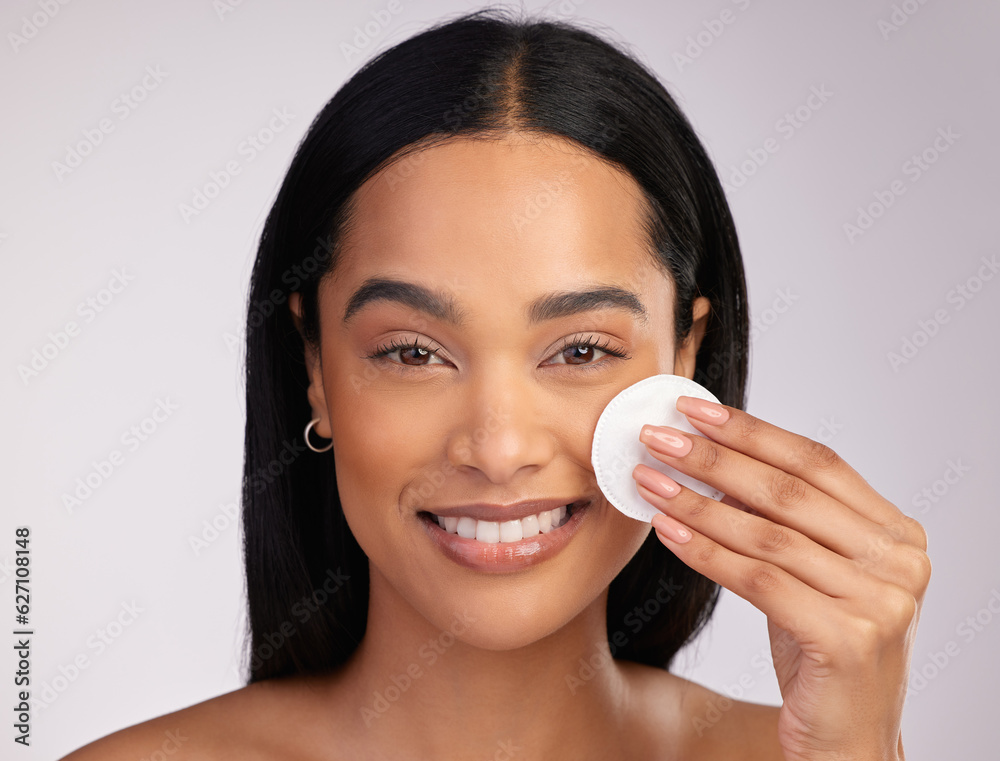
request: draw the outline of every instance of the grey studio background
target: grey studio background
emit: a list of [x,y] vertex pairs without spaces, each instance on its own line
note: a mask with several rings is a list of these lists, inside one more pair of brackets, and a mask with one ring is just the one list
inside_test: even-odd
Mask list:
[[[344,3],[259,0],[185,0],[158,3],[10,1],[0,10],[0,99],[4,103],[0,243],[3,278],[3,506],[0,547],[2,705],[12,705],[15,526],[31,526],[32,695],[45,703],[33,711],[31,747],[13,749],[10,711],[6,711],[2,758],[53,759],[101,735],[237,688],[245,614],[237,509],[243,442],[242,325],[248,280],[259,230],[298,141],[319,109],[366,59],[442,18],[481,6],[480,2],[395,0]],[[992,2],[855,0],[844,2],[567,0],[522,6],[577,20],[623,41],[661,76],[702,137],[726,185],[745,256],[754,325],[749,413],[829,444],[882,494],[927,527],[934,570],[917,634],[903,728],[908,759],[995,758],[996,683],[1000,680],[1000,586],[997,454],[997,329],[1000,325],[1000,246],[995,235],[1000,118],[996,86],[1000,6]],[[679,659],[677,672],[736,698],[779,704],[763,614],[726,590],[711,626]],[[88,478],[97,485],[75,503],[66,502]]]

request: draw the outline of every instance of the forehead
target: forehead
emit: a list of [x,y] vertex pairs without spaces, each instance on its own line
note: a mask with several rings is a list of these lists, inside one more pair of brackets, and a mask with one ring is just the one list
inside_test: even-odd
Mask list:
[[452,139],[411,154],[369,179],[356,194],[356,215],[344,242],[335,280],[345,288],[379,274],[447,286],[451,284],[460,300],[465,289],[481,289],[474,296],[502,289],[508,298],[525,301],[541,290],[601,282],[649,293],[653,274],[664,280],[654,267],[643,228],[643,204],[640,188],[633,178],[569,140],[548,136],[514,136],[491,140]]

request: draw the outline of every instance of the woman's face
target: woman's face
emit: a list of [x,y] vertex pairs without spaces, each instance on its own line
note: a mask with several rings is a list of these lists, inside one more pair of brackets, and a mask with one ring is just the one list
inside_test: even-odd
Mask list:
[[[452,140],[410,156],[369,180],[358,192],[358,214],[334,274],[320,284],[321,361],[311,364],[311,394],[318,437],[332,437],[339,494],[350,529],[370,560],[373,590],[381,585],[440,630],[450,629],[458,616],[471,623],[458,638],[484,648],[505,649],[527,644],[559,629],[593,603],[640,547],[651,527],[621,515],[599,492],[591,463],[592,436],[601,411],[618,392],[651,374],[693,372],[693,351],[675,368],[671,283],[652,263],[642,237],[639,189],[635,181],[560,138],[513,138],[496,141]],[[553,529],[512,545],[449,535],[423,513],[481,503],[507,506],[527,499],[591,500],[578,514],[568,542],[540,562],[531,553]],[[621,303],[557,297],[601,288],[613,288],[632,293],[646,316]],[[433,294],[454,309],[421,308],[413,289]],[[511,562],[475,569],[461,559],[498,557]],[[400,286],[358,292],[372,279],[400,281]],[[469,518],[459,528],[477,527],[488,541],[489,531]],[[447,550],[448,541],[463,545],[461,558]],[[398,346],[385,357],[368,357],[394,343]],[[531,517],[521,521],[522,531],[534,531]],[[628,355],[623,359],[586,343]],[[552,297],[547,307],[531,306]]]

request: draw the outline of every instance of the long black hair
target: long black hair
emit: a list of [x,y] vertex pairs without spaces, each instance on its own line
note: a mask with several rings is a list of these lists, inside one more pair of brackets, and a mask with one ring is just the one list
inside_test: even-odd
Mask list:
[[[365,632],[369,589],[368,560],[344,520],[333,465],[333,451],[320,455],[304,450],[303,429],[311,417],[303,342],[318,340],[317,288],[319,279],[337,267],[340,241],[352,219],[353,196],[366,179],[416,151],[451,137],[495,137],[514,130],[565,137],[591,150],[593,156],[626,170],[640,185],[647,205],[646,233],[658,267],[672,281],[675,294],[675,343],[679,346],[691,329],[693,299],[705,295],[713,306],[697,356],[695,379],[731,407],[745,408],[749,333],[744,272],[735,228],[719,179],[693,128],[655,75],[620,46],[572,23],[558,19],[516,18],[504,9],[489,8],[444,21],[376,55],[345,83],[314,119],[297,150],[264,225],[251,278],[246,327],[246,426],[242,498],[244,553],[249,614],[249,683],[283,675],[334,670],[351,656]],[[701,630],[716,607],[719,585],[681,563],[652,533],[610,586],[606,622],[615,657],[667,669],[679,648]],[[304,340],[295,327],[286,301],[291,291],[302,294]]]

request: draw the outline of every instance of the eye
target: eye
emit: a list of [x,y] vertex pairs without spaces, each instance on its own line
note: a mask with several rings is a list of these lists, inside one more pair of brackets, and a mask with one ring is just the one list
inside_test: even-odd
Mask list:
[[431,347],[423,345],[415,340],[404,342],[393,340],[388,346],[384,345],[380,346],[372,353],[365,357],[369,359],[383,359],[389,355],[398,352],[402,353],[407,353],[418,360],[418,364],[408,364],[404,362],[394,362],[394,364],[401,364],[405,366],[411,366],[418,367],[427,365],[419,363],[419,360],[428,358],[432,356],[436,356],[436,350]]
[[[589,336],[583,340],[569,340],[556,352],[555,357],[561,357],[567,361],[558,364],[589,367],[602,363],[586,360],[594,358],[594,351],[620,358],[630,358],[626,351],[614,348],[606,341],[602,343]],[[401,361],[406,356],[416,362],[392,361],[392,364],[413,367],[423,367],[433,363],[425,361],[437,356],[437,350],[414,339],[409,341],[398,341],[394,340],[387,345],[380,346],[364,358],[376,360],[383,360],[399,351]],[[571,349],[574,354],[566,356]]]
[[[574,351],[573,361],[568,361],[563,364],[593,366],[601,363],[592,361],[588,362],[586,360],[593,357],[595,349],[599,352],[619,358],[629,359],[628,353],[623,350],[612,348],[608,342],[601,343],[595,340],[593,336],[589,336],[582,341],[576,340],[570,340],[565,343],[555,356],[570,359],[566,356],[570,349]],[[577,359],[585,360],[577,363]]]

